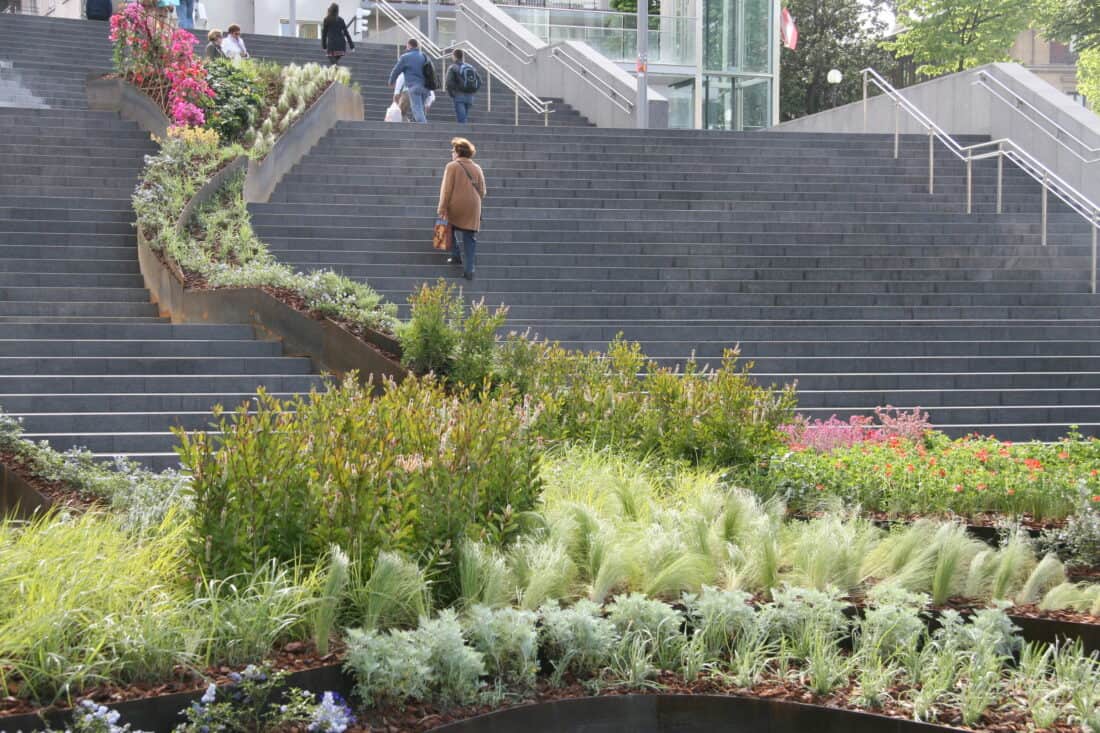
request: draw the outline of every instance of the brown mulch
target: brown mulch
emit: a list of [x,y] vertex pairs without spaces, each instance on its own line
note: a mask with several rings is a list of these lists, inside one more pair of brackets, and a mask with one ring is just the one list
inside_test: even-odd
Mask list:
[[[73,699],[89,699],[101,704],[109,704],[180,693],[201,691],[212,681],[220,686],[230,684],[229,673],[242,671],[247,665],[230,666],[218,665],[202,670],[181,666],[176,668],[173,679],[157,683],[136,683],[125,685],[109,683],[88,688],[75,695]],[[322,656],[318,654],[312,642],[290,642],[273,653],[265,660],[271,663],[274,669],[293,673],[343,662],[345,647],[339,642],[333,643],[329,654]],[[0,697],[0,716],[29,714],[43,708],[25,699],[17,697],[18,689],[17,683],[9,681],[5,697]],[[62,702],[44,709],[66,710],[70,707]],[[3,721],[0,717],[0,730]]]
[[102,506],[97,497],[82,493],[71,486],[59,481],[50,481],[37,474],[34,468],[22,456],[10,452],[0,451],[0,463],[15,473],[50,502],[53,507],[78,512],[84,512]]
[[1067,566],[1066,571],[1067,579],[1072,582],[1081,582],[1100,583],[1100,566]]
[[1010,616],[1039,619],[1090,625],[1100,624],[1100,617],[1087,613],[1081,613],[1068,610],[1060,610],[1050,611],[1040,610],[1036,604],[1026,604],[1024,605],[1016,605],[1006,610]]

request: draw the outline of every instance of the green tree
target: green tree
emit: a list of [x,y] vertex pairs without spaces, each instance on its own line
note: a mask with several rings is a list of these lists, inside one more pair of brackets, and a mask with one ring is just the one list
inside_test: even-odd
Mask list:
[[974,66],[1008,59],[1010,49],[1016,37],[1029,26],[1035,11],[1033,0],[900,0],[898,7],[897,25],[905,30],[894,40],[883,45],[899,57],[911,56],[918,65],[918,73],[933,76],[961,71]]
[[[792,51],[784,47],[781,54],[781,119],[789,120],[859,99],[861,94],[860,70],[869,66],[886,75],[890,74],[895,63],[893,56],[880,47],[884,25],[879,13],[880,5],[859,0],[790,0],[786,4],[799,29],[798,49]],[[843,82],[835,86],[827,83],[827,73],[834,67],[843,73]]]
[[1077,91],[1086,97],[1090,107],[1094,111],[1100,114],[1100,46],[1084,49],[1079,55],[1077,65],[1077,76],[1078,80]]
[[[613,10],[624,13],[637,13],[637,0],[612,0],[610,6]],[[648,5],[648,12],[650,16],[660,15],[661,4],[661,0],[649,0]]]
[[1100,3],[1095,0],[1038,0],[1038,25],[1046,38],[1066,43],[1072,42],[1078,51],[1084,51],[1100,48]]

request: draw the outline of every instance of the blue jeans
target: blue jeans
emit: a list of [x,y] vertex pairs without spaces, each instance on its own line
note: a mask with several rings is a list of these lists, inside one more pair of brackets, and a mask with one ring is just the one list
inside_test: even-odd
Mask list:
[[467,122],[470,109],[472,105],[472,96],[464,94],[456,94],[453,99],[455,111],[456,119],[458,123],[463,124]]
[[178,22],[179,27],[185,29],[193,29],[194,25],[193,21],[194,15],[194,4],[195,0],[180,0],[177,8]]
[[[476,244],[476,232],[452,227],[453,236],[451,253],[453,257],[460,260],[463,265],[464,272],[473,274],[475,270]],[[458,239],[460,233],[463,240],[463,250],[461,253],[458,248]]]
[[409,99],[411,112],[415,122],[422,123],[426,123],[425,103],[429,94],[428,90],[421,86],[410,86],[408,89]]

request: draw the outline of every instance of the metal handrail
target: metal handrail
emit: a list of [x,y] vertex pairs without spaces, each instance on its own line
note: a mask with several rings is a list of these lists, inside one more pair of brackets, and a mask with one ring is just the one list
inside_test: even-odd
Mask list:
[[609,82],[601,79],[594,80],[584,63],[570,55],[562,45],[556,45],[551,48],[551,55],[556,59],[567,69],[576,75],[609,101],[627,114],[633,114],[635,103],[615,90]]
[[501,81],[513,92],[514,98],[515,124],[519,125],[519,104],[521,100],[536,113],[544,116],[544,126],[549,126],[549,114],[553,111],[551,103],[547,100],[543,100],[513,77],[498,64],[471,42],[463,40],[453,45],[449,49],[461,49],[486,70],[487,80],[487,100],[488,110],[491,111],[491,81],[494,76]]
[[[416,25],[403,15],[386,0],[373,0],[372,6],[382,11],[394,24],[402,29],[406,35],[417,40],[420,50],[436,60],[443,59],[444,52]],[[376,16],[376,32],[380,32],[381,13]]]
[[[894,102],[894,159],[899,158],[900,140],[900,114],[903,110],[916,120],[928,133],[929,169],[928,194],[934,193],[934,141],[939,139],[948,150],[966,164],[966,214],[973,214],[973,161],[996,158],[998,162],[997,185],[997,213],[1002,214],[1003,182],[1003,163],[1006,158],[1042,185],[1041,214],[1041,239],[1043,247],[1048,244],[1048,192],[1052,193],[1088,221],[1092,229],[1091,264],[1091,293],[1097,294],[1097,252],[1100,229],[1100,207],[1009,138],[963,146],[935,124],[925,113],[904,97],[885,79],[872,68],[861,70],[863,86],[863,125],[866,132],[868,121],[868,84],[872,83]],[[987,152],[975,152],[993,146],[997,147]]]
[[[982,86],[992,95],[1022,116],[1084,163],[1088,164],[1100,162],[1100,147],[1092,147],[1068,130],[1058,122],[1043,112],[1030,102],[998,79],[984,71],[980,71],[976,73],[977,79],[974,84]],[[1054,132],[1027,115],[1020,112],[1020,106],[1025,106],[1054,128]],[[1013,97],[1014,101],[1008,100],[986,82],[991,82]],[[1085,151],[1085,156],[1079,153],[1066,143],[1065,137],[1069,139]],[[1092,154],[1096,157],[1085,157]]]
[[403,15],[386,0],[373,0],[373,5],[381,11],[410,37],[416,39],[421,50],[427,54],[432,61],[444,59],[452,48],[468,49],[479,61],[486,71],[487,99],[488,111],[491,111],[492,87],[493,76],[497,77],[514,95],[515,125],[519,126],[519,105],[520,99],[537,113],[543,115],[545,127],[549,125],[549,114],[553,111],[549,102],[541,99],[506,72],[487,55],[471,43],[464,41],[454,45],[448,49],[442,49],[437,45],[413,23]]
[[494,37],[493,40],[514,56],[519,62],[526,65],[532,63],[535,58],[535,54],[517,48],[515,43],[502,32],[493,21],[474,11],[468,3],[460,2],[456,8],[456,12],[467,14],[475,22],[488,34]]

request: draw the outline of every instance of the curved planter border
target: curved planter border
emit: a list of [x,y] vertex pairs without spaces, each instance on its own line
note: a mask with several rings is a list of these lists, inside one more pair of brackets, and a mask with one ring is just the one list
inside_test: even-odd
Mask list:
[[52,502],[44,496],[10,467],[0,463],[0,516],[10,514],[18,518],[25,519],[47,510],[52,506]]
[[877,714],[784,701],[739,696],[654,694],[610,696],[572,699],[522,706],[486,714],[435,728],[438,733],[558,733],[563,730],[590,733],[712,733],[718,731],[735,731],[739,733],[803,733],[809,730],[825,733],[941,733],[960,729],[883,716]]
[[384,334],[368,332],[369,343],[361,339],[330,319],[319,321],[285,304],[259,288],[231,288],[208,290],[187,290],[177,268],[166,266],[152,250],[139,231],[138,238],[138,259],[145,283],[161,313],[176,323],[200,322],[251,325],[260,337],[282,340],[285,354],[310,356],[319,371],[326,371],[341,377],[352,371],[358,371],[363,382],[371,375],[402,379],[408,372],[400,363],[387,357],[378,348],[397,355],[399,348],[394,339]]
[[170,121],[158,104],[141,90],[120,78],[102,78],[106,72],[93,72],[88,74],[85,86],[89,108],[93,110],[117,112],[122,118],[135,122],[140,128],[157,137],[166,137]]
[[[204,690],[177,693],[121,702],[107,705],[121,714],[121,724],[130,724],[133,729],[163,733],[170,733],[182,720],[180,713],[201,697]],[[332,664],[291,673],[287,679],[287,686],[296,687],[318,694],[328,691],[337,692],[348,699],[354,686],[354,679],[342,670],[342,664]],[[0,717],[0,731],[7,733],[41,730],[48,726],[56,730],[63,730],[72,725],[70,710],[59,710],[46,708],[34,713]]]

